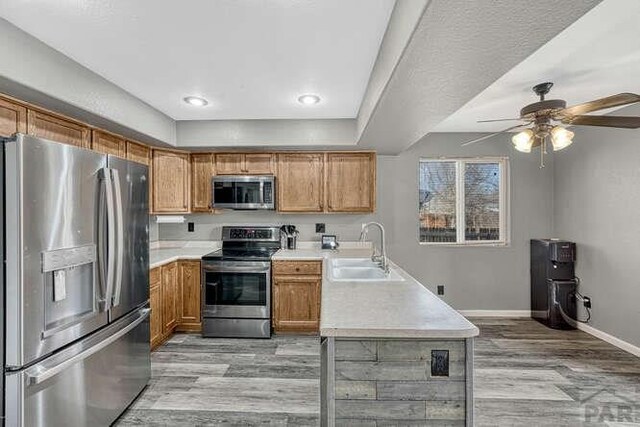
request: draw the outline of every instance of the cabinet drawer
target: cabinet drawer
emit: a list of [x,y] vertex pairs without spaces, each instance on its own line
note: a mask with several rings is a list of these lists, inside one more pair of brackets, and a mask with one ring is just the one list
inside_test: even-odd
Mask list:
[[273,275],[316,275],[320,276],[322,273],[322,261],[273,261]]

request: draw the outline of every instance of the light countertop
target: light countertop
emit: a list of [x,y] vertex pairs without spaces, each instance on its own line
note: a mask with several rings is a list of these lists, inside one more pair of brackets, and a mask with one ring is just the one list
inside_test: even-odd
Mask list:
[[[370,338],[411,338],[462,339],[477,336],[479,332],[478,328],[398,266],[391,262],[391,266],[405,281],[373,282],[343,281],[332,282],[329,272],[331,258],[368,258],[372,250],[369,243],[344,242],[338,251],[320,250],[320,243],[301,242],[295,250],[280,250],[273,255],[272,260],[324,260],[323,267],[320,332],[320,336]],[[180,259],[197,259],[221,247],[221,243],[216,241],[192,242],[163,241],[152,244],[150,251],[150,269]]]
[[216,241],[162,241],[158,242],[154,242],[150,245],[149,258],[149,265],[150,269],[181,259],[199,259],[203,256],[220,248],[222,243]]
[[349,281],[331,282],[329,273],[330,265],[329,260],[333,258],[365,258],[371,256],[371,247],[362,247],[346,246],[338,251],[324,251],[316,247],[301,247],[295,250],[281,250],[274,255],[273,260],[325,260],[323,268],[320,332],[321,336],[371,338],[442,338],[461,339],[479,335],[478,328],[398,266],[391,262],[391,266],[403,277],[405,281],[375,282],[365,282]]
[[299,242],[297,249],[292,250],[286,249],[281,249],[272,256],[272,260],[276,261],[281,260],[299,261],[306,260],[322,260],[325,258],[333,256],[352,257],[365,257],[371,254],[372,250],[371,243],[367,242],[363,243],[359,242],[342,242],[338,251],[328,250],[322,250],[320,242]]

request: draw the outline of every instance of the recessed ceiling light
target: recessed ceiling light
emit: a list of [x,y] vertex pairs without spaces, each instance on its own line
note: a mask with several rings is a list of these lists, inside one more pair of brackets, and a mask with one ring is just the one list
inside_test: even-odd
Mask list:
[[209,103],[206,99],[199,97],[193,96],[190,96],[183,98],[183,101],[191,105],[201,107],[205,106]]
[[301,95],[298,99],[298,102],[305,105],[312,105],[316,104],[320,102],[320,98],[318,95],[310,94],[303,94],[305,95]]

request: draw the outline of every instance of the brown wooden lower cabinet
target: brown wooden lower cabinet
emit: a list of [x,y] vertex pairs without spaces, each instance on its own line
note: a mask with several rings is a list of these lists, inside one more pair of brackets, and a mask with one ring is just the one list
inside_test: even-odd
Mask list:
[[180,261],[178,264],[178,302],[177,325],[177,330],[182,331],[201,331],[201,307],[200,303],[201,299],[201,274],[200,261]]
[[177,262],[173,262],[161,267],[162,283],[163,317],[162,316],[163,334],[166,336],[172,334],[176,326],[176,315],[177,307],[176,302],[178,298],[177,291]]
[[150,334],[151,348],[153,349],[163,342],[162,319],[163,310],[161,272],[161,267],[150,270],[150,306],[151,310],[150,321]]
[[150,328],[150,334],[151,348],[154,349],[163,343],[176,331],[197,332],[201,331],[200,312],[200,261],[180,260],[150,270],[150,305],[151,309]]
[[272,296],[273,304],[272,319],[274,333],[318,333],[319,329],[322,276],[321,276],[322,261],[273,261],[273,279]]

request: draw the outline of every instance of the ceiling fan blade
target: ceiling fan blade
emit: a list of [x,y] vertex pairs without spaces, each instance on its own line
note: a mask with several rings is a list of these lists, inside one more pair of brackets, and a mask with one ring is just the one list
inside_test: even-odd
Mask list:
[[506,121],[520,121],[523,119],[519,118],[507,118],[503,119],[499,119],[483,120],[478,120],[477,123],[497,122]]
[[465,146],[477,143],[498,135],[502,134],[521,127],[526,126],[526,124],[518,124],[520,125],[513,126],[498,132],[483,136],[466,142],[460,145]]
[[632,93],[619,93],[621,94],[614,95],[565,108],[558,113],[563,116],[575,116],[598,110],[620,106],[640,102],[640,95]]
[[585,115],[583,116],[574,116],[562,121],[571,125],[596,126],[635,129],[640,127],[640,117],[626,116],[595,116]]

